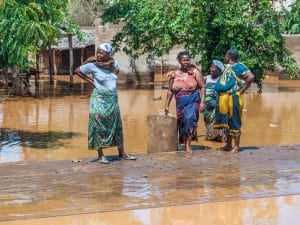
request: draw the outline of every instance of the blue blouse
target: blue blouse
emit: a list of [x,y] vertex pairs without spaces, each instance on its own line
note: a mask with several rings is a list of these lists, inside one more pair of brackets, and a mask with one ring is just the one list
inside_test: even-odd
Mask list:
[[[92,74],[94,81],[93,83],[95,86],[99,91],[115,93],[117,92],[117,76],[112,72],[106,69],[101,68],[97,67],[94,63],[88,63],[81,66],[80,65],[80,70],[83,74],[87,75],[88,74]],[[118,69],[120,69],[119,68],[118,64],[114,63],[114,67]]]
[[221,77],[217,82],[215,87],[216,91],[221,92],[226,92],[230,91],[231,93],[235,93],[235,92],[240,90],[245,83],[243,79],[243,77],[246,73],[250,71],[244,64],[240,63],[237,63],[233,65],[227,64],[223,73]]
[[237,76],[240,77],[241,77],[246,73],[251,71],[243,64],[239,62],[235,64],[232,66],[232,68]]

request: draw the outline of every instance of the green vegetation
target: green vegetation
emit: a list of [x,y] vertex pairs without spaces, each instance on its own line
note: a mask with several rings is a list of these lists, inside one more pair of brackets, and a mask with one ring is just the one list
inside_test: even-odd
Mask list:
[[[200,54],[203,71],[207,70],[211,60],[215,58],[222,60],[227,49],[232,48],[238,49],[241,54],[241,60],[255,73],[257,83],[261,84],[266,70],[272,70],[277,63],[283,66],[285,74],[291,78],[299,76],[295,62],[284,46],[281,34],[279,16],[273,9],[274,0],[241,0],[237,1],[223,0],[213,0],[209,1],[201,0],[171,0],[167,1],[145,0],[91,0],[87,1],[81,0],[0,0],[0,68],[16,67],[22,69],[27,68],[31,63],[29,59],[34,58],[37,53],[58,41],[62,35],[62,29],[69,33],[80,34],[78,24],[71,22],[75,20],[82,25],[90,25],[103,9],[102,19],[104,23],[120,23],[124,24],[122,31],[115,36],[113,42],[117,49],[121,48],[122,42],[126,44],[123,50],[133,57],[137,57],[143,53],[159,56],[166,54],[175,46],[181,45],[188,50],[195,56]],[[284,28],[287,33],[299,33],[299,0],[295,1],[290,11],[286,10]]]
[[285,9],[281,12],[281,13],[284,18],[283,29],[285,33],[290,34],[300,34],[300,0],[296,0],[290,7],[289,10]]
[[60,0],[37,0],[33,1],[25,0],[0,0],[0,67],[16,67],[23,69],[29,66],[29,56],[33,56],[41,50],[54,43],[62,36],[62,29],[69,33],[78,31],[78,26],[74,23],[71,22],[68,16],[68,1]]
[[84,0],[70,0],[70,12],[72,20],[76,22],[82,26],[92,26],[96,18],[100,17],[101,13],[104,8],[105,5],[108,5],[109,0],[88,0],[90,1]]
[[102,16],[103,23],[118,23],[122,22],[124,26],[121,32],[117,33],[113,40],[113,44],[118,50],[125,41],[124,51],[134,57],[147,53],[159,56],[166,54],[176,45],[181,45],[192,53],[192,55],[201,55],[201,64],[204,70],[207,70],[212,59],[223,59],[226,51],[231,48],[235,48],[240,51],[241,61],[248,65],[256,76],[256,83],[261,84],[266,70],[272,70],[277,62],[283,66],[285,74],[290,77],[297,77],[297,66],[284,46],[283,38],[280,33],[280,25],[279,18],[273,7],[275,1],[267,0],[241,0],[237,1],[225,0],[213,0],[209,1],[203,0],[171,0],[167,1],[147,0],[116,0],[107,7]]

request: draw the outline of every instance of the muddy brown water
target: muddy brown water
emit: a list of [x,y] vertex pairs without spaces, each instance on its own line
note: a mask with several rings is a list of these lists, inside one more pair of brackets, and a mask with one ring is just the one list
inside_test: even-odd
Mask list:
[[266,224],[275,225],[295,225],[299,224],[300,196],[287,196],[275,198],[265,198],[240,201],[212,203],[196,205],[188,205],[167,207],[159,208],[141,209],[126,211],[117,212],[95,213],[91,214],[75,215],[37,219],[32,219],[17,221],[0,222],[0,225],[52,225],[56,224],[67,225],[110,225],[114,224],[119,225],[146,225],[150,224],[157,225],[194,225],[198,224],[205,225],[229,225],[234,224],[239,225],[262,225]]
[[[38,91],[33,87],[29,90],[23,92],[21,97],[15,97],[2,93],[0,105],[0,162],[10,162],[28,160],[52,160],[95,156],[96,152],[87,150],[87,131],[90,88],[87,84],[75,78],[76,83],[73,91],[69,90],[66,77],[59,77],[54,86],[49,86],[47,81],[43,81]],[[264,93],[256,93],[255,85],[252,85],[252,89],[244,95],[245,105],[243,112],[243,122],[241,146],[257,146],[291,144],[300,143],[300,131],[299,127],[300,121],[300,81],[280,81],[271,77],[265,80]],[[167,91],[159,85],[144,86],[149,89],[128,89],[121,86],[118,92],[124,130],[125,147],[129,153],[145,153],[147,148],[147,115],[158,114],[162,112]],[[203,118],[201,114],[198,128],[199,142],[192,145],[204,148],[214,148],[219,147],[223,144],[204,140],[204,129]],[[116,154],[116,150],[113,148],[105,150],[107,154]],[[171,113],[175,114],[174,99],[171,104]]]
[[[7,200],[1,202],[1,225],[58,224],[66,225],[85,224],[89,225],[100,224],[152,224],[156,225],[181,224],[221,224],[282,224],[297,225],[300,220],[299,173],[297,155],[290,157],[285,151],[280,159],[272,160],[272,155],[264,151],[264,157],[260,153],[246,151],[235,157],[221,154],[226,159],[219,161],[226,163],[230,159],[234,168],[227,166],[226,171],[214,169],[221,167],[217,160],[207,162],[208,169],[201,173],[205,183],[200,180],[199,176],[183,172],[188,167],[179,163],[180,158],[192,157],[194,164],[193,171],[203,170],[207,154],[214,156],[220,154],[209,150],[198,152],[192,156],[183,156],[170,155],[169,165],[165,165],[165,169],[155,175],[155,169],[148,170],[142,166],[145,155],[132,167],[128,164],[119,164],[106,170],[93,164],[72,164],[68,161],[58,172],[59,176],[51,173],[52,169],[26,170],[15,171],[11,168],[25,165],[27,161],[54,160],[77,158],[94,157],[97,153],[87,150],[87,132],[89,97],[91,89],[87,84],[76,79],[74,90],[69,90],[66,77],[59,77],[54,86],[49,86],[47,81],[42,81],[39,89],[31,88],[22,92],[22,97],[10,96],[5,93],[1,93],[0,106],[0,162],[22,162],[18,164],[2,164],[2,174],[11,173],[3,182],[0,197]],[[257,94],[255,86],[244,96],[245,102],[241,146],[255,149],[257,146],[299,144],[300,104],[300,81],[280,81],[270,77],[265,82],[263,94]],[[145,153],[147,148],[147,115],[160,113],[163,109],[166,92],[160,85],[141,85],[138,90],[120,84],[119,98],[123,122],[125,146],[130,153]],[[133,170],[139,166],[150,174],[142,179],[126,180],[126,176],[113,176],[115,168]],[[201,115],[198,128],[199,142],[192,144],[194,148],[208,149],[221,146],[221,144],[204,140],[204,129],[203,118]],[[107,206],[122,203],[122,198],[135,198],[137,206],[132,209],[117,207],[111,212]],[[87,189],[79,189],[87,183],[75,184],[88,174],[88,169],[84,170],[85,165],[93,169],[95,178]],[[110,202],[112,188],[118,188],[119,183],[131,188],[122,188],[114,202]],[[141,182],[152,179],[155,184],[162,189],[145,186],[134,186],[136,182]],[[151,201],[144,196],[150,187],[155,194]],[[72,191],[91,191],[80,198]],[[238,159],[245,157],[256,157],[255,163]],[[99,179],[111,170],[113,179]],[[215,202],[205,197],[210,192],[214,193]],[[116,149],[107,149],[105,154],[116,154]],[[174,173],[172,166],[182,168],[181,172]],[[202,203],[195,201],[196,196],[204,196]],[[244,171],[244,175],[235,175],[235,169]],[[43,162],[34,162],[31,166],[44,165]],[[174,100],[170,113],[175,114]],[[99,207],[104,207],[102,213],[89,213],[99,211]],[[160,165],[149,164],[160,171]],[[268,171],[264,165],[273,164]],[[240,166],[241,162],[246,162],[248,166]],[[51,161],[55,164],[64,164],[59,161]],[[50,176],[41,176],[42,173],[50,173]],[[9,221],[8,217],[21,219]],[[18,176],[22,179],[28,182],[19,182]],[[35,179],[31,178],[30,173],[35,174]],[[93,194],[94,198],[89,198],[87,194]],[[163,175],[168,171],[172,176]],[[60,182],[52,182],[52,177]],[[159,205],[165,199],[166,204]],[[85,210],[93,206],[93,210]],[[209,180],[212,185],[206,185]],[[167,181],[171,185],[166,187]],[[288,160],[282,161],[285,156]],[[196,188],[197,181],[200,186]],[[134,177],[143,172],[138,172]]]

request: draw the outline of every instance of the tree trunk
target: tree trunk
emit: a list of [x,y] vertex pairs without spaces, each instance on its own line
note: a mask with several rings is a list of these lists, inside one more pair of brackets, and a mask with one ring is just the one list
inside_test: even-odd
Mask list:
[[40,55],[38,52],[36,55],[36,65],[35,80],[35,86],[39,86],[40,72]]
[[49,57],[49,70],[50,80],[50,84],[53,84],[54,83],[53,78],[53,64],[52,51],[51,44],[48,45]]
[[9,83],[8,75],[7,68],[3,68],[3,73],[5,80],[5,88],[8,89]]
[[81,52],[81,64],[83,64],[84,60],[84,49],[82,47]]
[[73,54],[72,39],[72,34],[68,34],[69,51],[69,67],[70,83],[70,87],[73,87]]
[[58,74],[57,70],[56,55],[56,49],[54,49],[52,50],[53,64],[53,72],[55,76],[56,79],[57,77],[57,72]]
[[13,90],[12,90],[14,94],[19,94],[20,92],[20,79],[19,74],[20,72],[18,68],[16,67],[11,67],[13,68],[9,68],[10,74],[11,75],[12,87]]

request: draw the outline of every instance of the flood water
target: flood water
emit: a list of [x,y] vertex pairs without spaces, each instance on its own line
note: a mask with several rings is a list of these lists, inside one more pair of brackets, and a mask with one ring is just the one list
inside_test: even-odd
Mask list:
[[[95,156],[96,152],[87,150],[87,133],[90,87],[82,81],[75,79],[75,86],[73,90],[69,91],[66,77],[59,77],[54,86],[49,86],[48,81],[42,81],[38,91],[33,87],[29,90],[23,92],[22,97],[10,96],[5,93],[1,93],[0,112],[0,162],[12,162],[28,160],[52,160],[76,158]],[[300,121],[300,81],[280,81],[272,77],[265,80],[263,94],[258,94],[254,83],[249,92],[244,95],[245,106],[243,112],[243,123],[241,143],[241,147],[250,146],[279,145],[300,143],[300,131],[299,127]],[[166,92],[159,84],[151,88],[143,89],[120,88],[118,92],[123,123],[125,147],[129,153],[145,153],[147,149],[147,116],[161,113],[164,107]],[[199,141],[191,144],[212,148],[219,147],[223,144],[204,140],[204,122],[201,114],[198,129]],[[105,150],[105,154],[116,154],[115,148]],[[171,114],[175,114],[175,103],[173,98],[171,105]]]
[[267,224],[274,225],[299,225],[300,195],[297,196],[289,196],[269,198],[254,199],[243,201],[223,202],[195,205],[188,205],[159,208],[141,209],[125,211],[119,211],[116,217],[116,212],[96,213],[90,214],[74,215],[59,217],[53,217],[38,219],[33,219],[14,221],[0,222],[0,225],[51,225],[55,224],[74,225],[93,225],[97,224],[102,225],[120,224],[125,225],[146,225],[150,224],[157,225],[179,225],[183,224],[194,225],[198,224],[207,225],[226,225],[230,224],[243,225],[263,225]]
[[[204,122],[201,114],[198,130],[199,141],[192,144],[209,150],[196,152],[192,156],[185,154],[167,154],[157,159],[154,154],[141,155],[137,162],[119,162],[110,167],[87,162],[79,163],[72,163],[68,160],[62,161],[36,162],[42,160],[54,160],[92,157],[96,157],[96,151],[87,151],[87,131],[90,88],[87,84],[76,78],[74,89],[69,91],[67,77],[59,77],[54,86],[50,86],[47,80],[42,81],[39,89],[31,88],[22,92],[22,96],[12,96],[2,91],[0,102],[0,162],[37,161],[25,163],[2,164],[0,176],[3,184],[0,193],[0,225],[57,224],[69,225],[82,224],[153,224],[157,225],[180,224],[244,224],[284,224],[294,225],[299,224],[300,197],[299,188],[299,156],[296,151],[286,147],[278,151],[274,148],[252,152],[243,151],[236,156],[228,155],[208,149],[219,147],[223,144],[204,140]],[[277,145],[299,144],[300,104],[300,81],[280,81],[271,77],[265,80],[264,90],[262,94],[257,93],[254,85],[248,93],[244,95],[245,105],[243,113],[243,122],[241,147],[249,147]],[[128,152],[137,154],[147,152],[147,116],[162,112],[167,91],[158,84],[135,89],[120,84],[119,99],[123,123],[125,146]],[[106,154],[116,154],[116,148],[106,149]],[[174,99],[171,106],[171,114],[175,114],[175,104]]]

